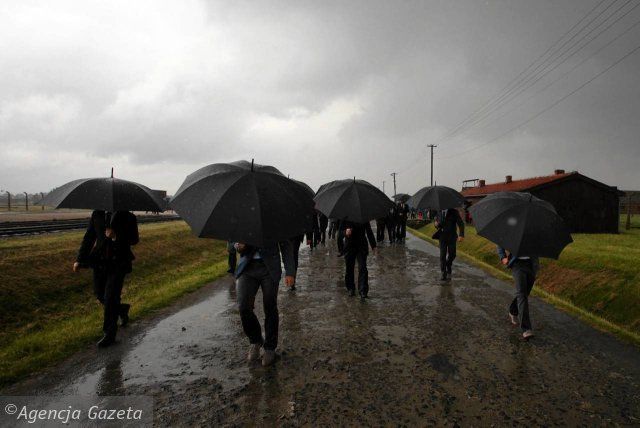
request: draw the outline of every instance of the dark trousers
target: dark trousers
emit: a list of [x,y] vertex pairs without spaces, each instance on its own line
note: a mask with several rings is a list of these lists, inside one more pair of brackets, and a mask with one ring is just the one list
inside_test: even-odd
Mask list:
[[441,272],[451,273],[452,268],[452,264],[456,257],[456,247],[457,241],[456,237],[451,239],[440,239],[439,243],[440,251],[440,258]]
[[528,330],[532,329],[529,313],[528,297],[533,287],[536,277],[531,260],[516,260],[512,266],[512,275],[515,281],[516,294],[509,308],[509,312],[513,315],[518,317],[522,330]]
[[324,245],[326,241],[326,228],[322,229],[320,229],[320,243]]
[[97,267],[93,269],[94,283],[94,292],[97,298],[103,305],[104,310],[103,327],[104,334],[110,336],[115,336],[118,328],[117,322],[119,316],[128,310],[128,305],[121,303],[121,294],[126,273],[117,269],[108,269],[105,267]]
[[395,231],[396,227],[395,224],[391,223],[387,223],[387,228],[389,240],[389,242],[394,242],[396,238]]
[[338,233],[337,238],[337,245],[339,253],[344,253],[344,236],[340,233]]
[[406,237],[406,219],[405,221],[401,221],[397,224],[396,229],[396,236],[398,240],[403,239]]
[[384,239],[385,230],[385,226],[384,222],[380,221],[376,223],[376,234],[377,242],[382,242]]
[[[279,314],[277,304],[277,298],[279,283],[273,280],[263,262],[254,260],[250,262],[236,282],[236,290],[240,315],[243,329],[251,344],[263,344],[266,350],[275,350],[278,340]],[[263,341],[261,326],[259,321],[254,312],[254,306],[256,294],[261,287],[263,295],[263,305],[265,317],[265,338]]]
[[338,224],[334,222],[330,222],[329,227],[329,238],[331,239],[335,239],[337,234]]
[[355,267],[356,259],[358,264],[358,290],[361,295],[367,295],[369,290],[368,281],[367,256],[368,255],[366,250],[350,250],[352,249],[346,251],[345,258],[346,269],[345,276],[345,286],[350,291],[355,289],[355,280],[354,282]]

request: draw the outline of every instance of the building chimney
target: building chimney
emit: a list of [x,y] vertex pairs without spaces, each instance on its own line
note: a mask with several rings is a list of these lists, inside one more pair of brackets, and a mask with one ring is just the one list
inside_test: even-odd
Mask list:
[[555,175],[560,175],[565,173],[565,170],[563,169],[557,169],[553,171]]
[[507,184],[512,182],[512,177],[511,175],[507,175],[505,178],[505,183],[507,183]]
[[478,187],[484,187],[486,182],[484,181],[486,180],[479,180],[478,185]]

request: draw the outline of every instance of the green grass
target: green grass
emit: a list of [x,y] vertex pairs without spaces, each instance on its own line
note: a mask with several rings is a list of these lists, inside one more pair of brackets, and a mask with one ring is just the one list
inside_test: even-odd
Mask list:
[[[51,235],[0,240],[0,323],[3,327],[0,333],[0,386],[11,383],[44,367],[55,363],[92,343],[101,336],[102,316],[101,307],[93,295],[90,268],[75,275],[71,270],[83,232],[71,232]],[[123,301],[131,303],[131,321],[135,320],[168,305],[180,297],[223,275],[226,270],[226,247],[225,242],[194,238],[184,222],[140,225],[141,242],[133,248],[136,257],[133,273],[127,276],[123,293]]]
[[[621,230],[620,234],[573,234],[574,242],[565,249],[558,260],[543,259],[534,292],[556,306],[575,314],[601,329],[612,332],[621,337],[640,344],[640,229],[634,227],[629,231]],[[500,265],[494,244],[476,234],[475,228],[467,226],[466,231],[466,239],[458,245],[458,254],[502,279],[511,280],[509,271]],[[430,237],[434,231],[433,225],[428,225],[412,232],[421,238],[434,243]],[[640,220],[636,216],[635,225]]]

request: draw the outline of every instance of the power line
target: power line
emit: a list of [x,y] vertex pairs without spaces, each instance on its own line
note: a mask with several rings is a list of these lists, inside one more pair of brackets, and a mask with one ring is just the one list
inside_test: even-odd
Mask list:
[[[532,62],[495,95],[491,98],[482,106],[461,122],[456,125],[453,130],[447,133],[435,142],[440,142],[447,138],[459,128],[463,126],[469,120],[470,120],[489,106],[506,91],[508,91],[514,83],[518,82],[522,75],[529,72],[529,71],[537,62],[543,58],[559,43],[569,34],[595,10],[608,0],[601,0],[585,15],[581,19],[558,39],[544,52]],[[596,16],[598,16],[608,9],[610,6],[618,0],[612,0],[614,1]],[[583,27],[578,32],[582,31]]]
[[[545,71],[551,64],[543,69],[543,73],[536,78],[532,81],[528,79],[527,85],[519,89],[516,93],[509,96],[507,100],[500,104],[493,107],[472,122],[466,126],[466,130],[459,131],[464,133],[469,129],[482,122],[494,112],[500,109],[509,103],[549,74],[565,63],[602,34],[610,29],[618,22],[640,6],[638,2],[636,5],[615,20],[589,40],[581,45],[580,47],[549,70]],[[590,55],[587,59],[592,57],[603,49],[599,48],[594,54]],[[623,35],[638,23],[636,23],[622,33]],[[613,15],[609,15],[599,26],[608,20]],[[495,121],[509,113],[508,112],[491,121]],[[612,40],[616,40],[621,36],[619,35]],[[605,47],[611,44],[611,41],[605,45]],[[579,65],[583,64],[586,61],[581,61]],[[574,66],[571,70],[572,71],[578,67]],[[567,72],[560,77],[567,76]],[[551,85],[546,85],[545,89],[549,87]],[[629,0],[623,7],[631,1]],[[556,83],[557,79],[551,83]],[[538,91],[534,95],[542,92]],[[453,136],[447,139],[448,140],[452,139]],[[619,8],[614,14],[620,10]],[[531,98],[530,96],[527,100]]]
[[629,57],[639,50],[640,50],[640,44],[617,60],[612,64],[575,89],[552,104],[539,112],[537,114],[514,127],[510,129],[506,132],[486,142],[468,149],[449,156],[443,157],[443,159],[446,159],[459,156],[476,150],[499,140],[510,133],[527,124],[539,117],[582,89],[602,75],[604,74]]

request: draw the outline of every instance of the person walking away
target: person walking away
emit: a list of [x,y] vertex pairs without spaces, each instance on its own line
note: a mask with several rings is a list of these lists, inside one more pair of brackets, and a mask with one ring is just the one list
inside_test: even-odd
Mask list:
[[511,323],[515,326],[521,326],[523,340],[527,340],[534,336],[531,322],[529,312],[528,298],[531,292],[536,279],[537,272],[539,268],[539,258],[524,256],[517,257],[507,253],[505,249],[498,246],[497,251],[502,264],[510,268],[515,282],[516,294],[509,307],[509,316]]
[[329,221],[327,216],[322,213],[319,213],[319,219],[320,239],[320,243],[323,245],[327,244],[326,243],[326,233]]
[[121,302],[121,294],[125,276],[132,271],[132,263],[134,257],[130,247],[138,243],[139,239],[136,216],[126,211],[118,211],[113,214],[96,209],[92,214],[89,224],[84,236],[73,269],[77,273],[81,267],[89,267],[93,268],[94,293],[96,297],[103,306],[103,337],[98,343],[99,348],[109,346],[115,342],[118,317],[121,321],[121,326],[126,326],[129,320],[129,314],[130,305]]
[[[441,280],[446,281],[448,275],[450,276],[452,272],[452,264],[456,257],[456,250],[457,242],[464,240],[464,224],[457,209],[445,209],[435,219],[435,226],[437,230],[433,237],[439,240],[441,273],[442,273]],[[456,229],[459,229],[459,236]]]
[[386,229],[385,222],[386,218],[382,218],[376,219],[376,234],[377,242],[380,243],[384,241],[385,227]]
[[409,208],[403,202],[399,202],[397,206],[397,215],[396,238],[397,242],[399,242],[406,238],[406,226],[408,218]]
[[395,242],[396,238],[396,233],[395,235],[397,220],[397,212],[395,204],[390,210],[385,222],[387,228],[389,241],[391,243]]
[[[257,361],[260,357],[260,349],[264,347],[264,353],[262,359],[262,366],[269,366],[275,362],[279,325],[279,315],[277,303],[277,295],[282,272],[281,261],[285,265],[285,286],[294,287],[296,273],[293,250],[289,241],[284,241],[279,243],[261,247],[256,247],[241,243],[234,244],[240,255],[240,259],[236,272],[236,291],[238,304],[243,330],[250,343],[250,349],[248,355],[248,361]],[[259,289],[262,289],[265,319],[264,338],[260,323],[254,312],[254,306],[255,298]]]
[[343,221],[340,230],[344,230],[345,240],[344,248],[345,254],[345,284],[350,296],[355,296],[355,284],[354,275],[356,260],[358,264],[358,289],[360,297],[363,299],[367,298],[369,289],[368,278],[367,259],[369,245],[375,253],[376,247],[376,241],[369,222],[362,224]]

